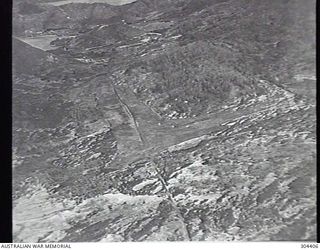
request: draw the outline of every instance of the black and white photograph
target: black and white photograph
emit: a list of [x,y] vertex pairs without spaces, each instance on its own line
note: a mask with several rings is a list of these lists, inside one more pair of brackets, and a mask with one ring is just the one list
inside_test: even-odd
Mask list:
[[164,242],[317,242],[316,185],[316,0],[12,0],[12,235],[14,243],[51,243]]

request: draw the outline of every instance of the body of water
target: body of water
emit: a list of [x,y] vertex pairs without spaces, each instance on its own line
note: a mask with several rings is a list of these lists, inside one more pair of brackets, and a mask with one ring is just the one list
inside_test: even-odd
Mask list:
[[45,51],[51,50],[57,48],[54,46],[50,45],[50,43],[60,37],[56,35],[41,35],[43,36],[31,37],[15,37],[18,39],[30,45],[31,46],[42,50]]

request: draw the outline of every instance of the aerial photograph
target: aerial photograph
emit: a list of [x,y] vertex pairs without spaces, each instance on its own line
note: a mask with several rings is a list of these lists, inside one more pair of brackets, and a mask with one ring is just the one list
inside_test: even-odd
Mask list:
[[316,68],[315,64],[316,0],[13,0],[12,39],[12,80],[12,130],[12,187],[13,241],[17,243],[82,242],[210,241],[215,242],[316,241]]

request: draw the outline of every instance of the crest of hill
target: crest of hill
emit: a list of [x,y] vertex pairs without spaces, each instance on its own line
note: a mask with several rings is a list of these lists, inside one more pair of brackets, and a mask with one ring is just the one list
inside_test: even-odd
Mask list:
[[123,42],[134,37],[142,34],[143,32],[138,29],[123,23],[119,23],[117,24],[113,24],[95,27],[95,28],[73,39],[72,46],[74,46],[86,48],[96,46],[101,46],[110,44],[114,44],[116,42],[121,41]]
[[24,1],[26,2],[17,2],[16,5],[17,11],[19,14],[26,15],[38,14],[43,12],[46,10],[39,5],[33,3],[29,1]]
[[[27,30],[31,30],[37,32],[43,32],[52,29],[74,29],[78,27],[86,26],[92,24],[104,24],[108,23],[118,16],[120,9],[116,6],[112,6],[108,4],[100,3],[86,4],[88,3],[72,3],[61,6],[42,5],[25,2],[13,5],[13,31],[15,35],[22,35]],[[32,8],[24,7],[25,5],[32,6]]]
[[94,22],[105,20],[107,20],[119,14],[118,11],[119,13],[117,6],[113,6],[105,3],[71,3],[61,6],[59,6],[60,9],[67,14],[69,21],[80,21],[84,20],[89,23]]
[[138,0],[138,1],[121,6],[119,7],[128,14],[133,14],[137,15],[142,16],[149,12],[158,11],[167,11],[181,6],[186,2],[191,1],[189,0],[159,0],[161,1],[153,0]]

